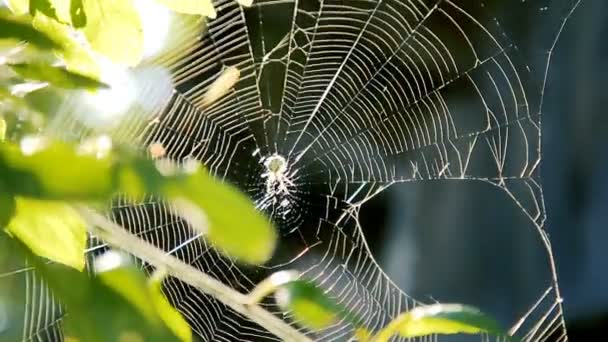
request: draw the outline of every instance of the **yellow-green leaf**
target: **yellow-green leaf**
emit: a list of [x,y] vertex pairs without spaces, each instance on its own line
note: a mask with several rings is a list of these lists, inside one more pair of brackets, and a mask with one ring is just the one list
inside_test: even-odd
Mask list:
[[206,238],[228,254],[248,263],[257,264],[263,263],[270,259],[273,253],[277,238],[277,232],[271,225],[267,218],[258,212],[247,197],[232,186],[216,180],[204,170],[200,169],[188,175],[183,181],[178,181],[165,187],[164,194],[170,198],[186,199],[204,210],[209,225]]
[[5,118],[0,117],[0,142],[2,142],[5,140],[6,136],[7,125],[5,120],[3,119]]
[[37,11],[51,18],[60,22],[70,24],[70,0],[29,0],[29,11],[32,16],[36,15]]
[[86,88],[90,89],[109,88],[107,84],[102,83],[92,78],[72,72],[61,67],[54,67],[40,63],[23,63],[19,64],[9,64],[10,68],[25,79],[47,82],[58,87],[68,89],[79,89]]
[[436,304],[427,306],[420,306],[400,315],[379,332],[374,341],[380,342],[387,341],[395,334],[409,338],[437,334],[475,334],[485,332],[500,335],[504,334],[497,322],[477,309],[472,307],[458,304]]
[[22,15],[28,13],[29,11],[29,4],[30,0],[7,0],[6,3],[7,4],[9,9],[14,13],[18,15]]
[[154,309],[150,304],[151,297],[146,288],[146,280],[143,274],[139,272],[125,254],[114,251],[109,251],[96,258],[95,263],[95,269],[99,278],[104,284],[113,289],[140,311],[143,316],[148,320],[152,322],[160,323],[159,317],[156,314]]
[[7,184],[15,194],[43,199],[68,200],[105,200],[115,191],[112,172],[113,162],[110,157],[99,157],[93,154],[78,153],[75,147],[62,143],[47,142],[43,139],[33,137],[23,139],[20,147],[10,144],[0,145],[0,171]]
[[150,292],[152,299],[152,303],[155,307],[156,311],[164,322],[182,342],[192,342],[192,332],[190,327],[179,311],[176,310],[169,302],[162,292],[162,278],[154,278],[150,283]]
[[[65,334],[74,340],[83,342],[134,341],[178,342],[178,338],[161,321],[150,304],[149,298],[146,306],[154,317],[151,321],[121,292],[115,287],[107,285],[107,280],[111,275],[105,276],[105,280],[100,276],[93,277],[83,272],[78,272],[70,268],[57,263],[47,263],[32,254],[28,248],[21,243],[18,249],[24,253],[31,265],[35,267],[38,275],[42,277],[48,287],[69,313],[62,320],[62,326]],[[114,280],[112,284],[120,288],[134,288],[133,292],[138,292],[147,295],[148,291],[146,282],[142,272],[131,265],[131,269],[136,276]]]
[[179,13],[189,14],[200,15],[206,16],[212,19],[216,18],[217,15],[211,0],[155,0],[172,10]]
[[83,5],[82,0],[70,0],[70,18],[72,22],[72,26],[76,28],[80,28],[85,26],[87,22],[87,18],[84,9]]
[[247,263],[258,264],[266,262],[272,255],[278,236],[270,221],[260,213],[246,196],[230,185],[219,182],[198,165],[181,168],[169,167],[161,170],[154,161],[135,156],[125,151],[112,153],[109,138],[95,140],[92,148],[76,147],[35,137],[22,139],[20,147],[10,144],[0,145],[0,172],[13,192],[18,195],[43,199],[95,201],[107,199],[116,192],[122,192],[134,197],[139,197],[145,194],[160,196],[175,204],[188,204],[185,212],[194,213],[196,219],[188,221],[196,228],[200,229],[201,235],[215,244],[218,249]]
[[83,270],[85,263],[86,231],[86,225],[77,212],[64,202],[46,201],[22,198],[17,197],[15,214],[6,228],[8,232],[29,247],[35,254],[56,262],[61,263],[79,270]]
[[109,251],[99,257],[95,261],[95,268],[102,282],[117,292],[139,310],[142,315],[150,322],[160,325],[164,322],[165,326],[177,337],[183,342],[192,342],[192,333],[190,327],[177,310],[173,308],[164,296],[161,290],[162,278],[154,278],[148,283],[141,272],[130,262],[125,254],[113,251]]
[[43,49],[59,48],[58,42],[56,42],[48,35],[33,28],[30,23],[25,19],[7,18],[0,15],[0,39],[13,39],[19,41],[25,41]]
[[132,0],[83,0],[83,7],[87,17],[87,22],[83,30],[92,48],[105,56],[114,62],[134,66],[141,61],[143,53],[143,31],[140,16],[135,7]]
[[282,309],[290,312],[296,319],[299,323],[316,330],[324,329],[340,320],[345,320],[358,327],[361,326],[361,320],[355,315],[329,297],[324,291],[312,283],[302,280],[296,280],[281,285],[275,293],[275,297],[277,302]]
[[91,51],[79,41],[75,38],[76,34],[74,30],[67,25],[62,24],[43,15],[36,15],[33,20],[33,24],[36,29],[52,38],[58,45],[55,51],[64,61],[68,70],[97,79],[100,77],[100,68]]

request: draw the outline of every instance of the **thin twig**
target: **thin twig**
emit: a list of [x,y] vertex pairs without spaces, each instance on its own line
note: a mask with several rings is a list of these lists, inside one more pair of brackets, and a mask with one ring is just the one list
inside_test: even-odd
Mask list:
[[306,342],[313,341],[280,319],[258,305],[247,304],[247,296],[229,287],[212,277],[166,253],[154,246],[130,234],[121,227],[103,216],[84,206],[79,205],[74,207],[90,225],[89,230],[95,235],[100,237],[110,244],[127,252],[141,259],[158,268],[166,270],[168,274],[214,297],[237,312],[250,319],[285,341],[298,341]]

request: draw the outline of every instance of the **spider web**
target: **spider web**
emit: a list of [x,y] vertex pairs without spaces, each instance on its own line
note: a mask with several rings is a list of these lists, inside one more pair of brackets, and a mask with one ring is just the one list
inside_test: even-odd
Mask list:
[[[243,267],[218,252],[177,216],[170,206],[152,197],[137,201],[117,197],[109,216],[128,230],[244,293],[272,271],[295,267],[361,317],[370,329],[379,329],[398,314],[420,304],[397,287],[382,270],[369,251],[358,215],[363,205],[386,188],[409,182],[451,181],[484,183],[503,193],[528,220],[545,250],[549,277],[517,319],[513,319],[511,331],[527,341],[567,340],[554,260],[545,225],[546,216],[539,176],[542,102],[552,53],[558,38],[578,1],[525,1],[500,5],[475,1],[371,0],[262,0],[245,10],[233,1],[215,1],[219,18],[208,23],[207,31],[202,37],[189,34],[192,28],[184,28],[178,48],[146,64],[166,67],[175,85],[169,99],[151,116],[131,115],[115,136],[145,151],[152,144],[161,143],[170,159],[181,161],[192,158],[202,161],[214,175],[241,188],[273,220],[283,236],[274,258],[261,268]],[[165,281],[164,292],[190,322],[196,335],[204,341],[244,341],[277,340],[271,333],[197,290],[172,278]],[[22,341],[61,341],[61,319],[64,314],[39,278],[25,267],[1,276],[22,278],[26,297]],[[205,102],[205,92],[226,67],[238,67],[241,78],[227,95],[209,107]],[[532,49],[518,43],[520,36],[512,31],[520,18],[501,18],[492,13],[530,13],[532,26],[543,28]],[[270,194],[264,161],[274,154],[286,158],[285,190]],[[353,335],[353,326],[340,322],[318,333],[297,328],[318,340],[347,340]],[[53,125],[82,138],[89,134],[67,109]],[[107,249],[103,242],[91,236],[90,255]],[[280,314],[270,300],[263,305]],[[292,317],[285,313],[284,319],[298,327]],[[441,338],[435,336],[416,340],[433,341]],[[480,340],[492,340],[490,336],[480,335]]]

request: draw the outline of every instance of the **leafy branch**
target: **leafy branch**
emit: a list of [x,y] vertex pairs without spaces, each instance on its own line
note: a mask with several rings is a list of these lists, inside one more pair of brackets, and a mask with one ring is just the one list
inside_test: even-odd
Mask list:
[[[263,281],[249,294],[241,293],[133,235],[91,208],[102,208],[118,193],[134,199],[152,195],[168,202],[175,212],[215,248],[240,262],[259,265],[270,260],[280,237],[269,220],[260,213],[246,196],[231,186],[218,181],[195,161],[177,165],[164,157],[163,145],[151,146],[151,160],[120,145],[115,146],[110,136],[98,135],[85,141],[69,143],[36,134],[43,125],[37,124],[35,112],[49,115],[50,90],[65,89],[99,91],[113,86],[101,81],[100,62],[102,58],[123,67],[136,67],[143,59],[142,19],[133,2],[128,0],[9,0],[12,16],[0,11],[0,40],[10,39],[14,44],[0,59],[0,104],[27,114],[26,121],[34,127],[24,135],[17,131],[15,121],[5,120],[8,115],[0,111],[0,229],[15,243],[71,314],[66,320],[67,336],[85,341],[104,341],[136,336],[152,341],[191,341],[192,333],[184,317],[172,307],[162,293],[162,281],[167,274],[208,294],[282,339],[289,341],[311,341],[308,337],[293,326],[258,305],[267,296],[274,295],[278,305],[307,329],[316,330],[343,323],[353,327],[359,340],[383,342],[396,335],[410,338],[434,334],[481,333],[504,334],[494,320],[474,308],[455,304],[440,304],[420,307],[400,315],[379,331],[369,331],[362,319],[340,304],[324,290],[295,271],[279,271]],[[113,246],[154,266],[158,270],[150,279],[112,251],[94,261],[94,277],[85,274],[87,231]],[[181,0],[175,1],[155,0],[176,12],[214,18],[217,14],[210,1]],[[239,69],[229,67],[208,90],[202,105],[207,106],[223,96],[239,79]],[[96,320],[112,320],[106,330]],[[98,315],[89,320],[82,313],[88,310]],[[39,97],[41,105],[34,105],[31,97]],[[247,0],[238,0],[244,7],[252,4]]]

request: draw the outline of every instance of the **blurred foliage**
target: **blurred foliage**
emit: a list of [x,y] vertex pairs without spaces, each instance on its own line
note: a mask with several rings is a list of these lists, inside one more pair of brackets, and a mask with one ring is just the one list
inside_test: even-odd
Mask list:
[[213,19],[216,18],[216,12],[211,2],[211,1],[184,0],[153,0],[166,6],[172,10],[179,13],[201,15],[206,16]]
[[7,232],[27,245],[35,254],[72,267],[78,270],[83,270],[85,265],[84,250],[86,246],[87,232],[85,223],[76,211],[65,202],[45,201],[16,197],[14,213],[6,228]]
[[55,67],[40,63],[21,63],[19,64],[10,64],[9,67],[19,75],[25,79],[36,80],[46,82],[53,86],[69,89],[76,89],[89,88],[93,89],[102,88],[110,88],[107,84],[102,83],[92,78],[71,72],[62,67]]
[[[247,197],[231,186],[217,181],[197,162],[187,161],[179,165],[165,158],[163,145],[154,146],[154,161],[112,141],[111,135],[97,135],[77,142],[66,142],[41,133],[47,120],[60,109],[67,90],[98,94],[113,86],[102,73],[103,65],[126,69],[137,66],[144,57],[144,35],[142,15],[133,0],[9,0],[8,4],[12,14],[0,8],[0,223],[2,237],[11,236],[12,247],[25,258],[69,312],[63,324],[68,341],[191,341],[193,337],[187,322],[162,293],[163,272],[157,270],[149,280],[123,253],[109,252],[95,260],[92,267],[88,267],[85,253],[88,224],[72,206],[83,203],[101,208],[118,193],[135,199],[152,194],[168,201],[180,216],[215,246],[238,261],[251,264],[262,264],[271,258],[278,236],[268,219],[262,216]],[[253,290],[243,305],[254,305],[273,292],[280,307],[291,314],[296,322],[314,330],[345,322],[355,327],[359,340],[386,341],[396,334],[406,337],[440,334],[489,332],[504,335],[493,320],[476,309],[460,305],[436,305],[417,308],[398,317],[379,332],[368,331],[362,320],[312,282],[302,279],[296,271],[276,273]],[[180,14],[216,17],[216,12],[209,0],[153,0]],[[206,95],[207,105],[223,96],[239,80],[239,71],[234,67]],[[252,5],[250,0],[238,0],[244,6]],[[200,21],[185,20],[200,26]]]
[[135,66],[141,61],[143,52],[143,31],[141,25],[141,19],[132,1],[116,0],[84,0],[84,9],[87,14],[87,21],[83,31],[91,46],[94,50],[102,54],[114,62],[119,63],[123,63],[130,66]]

